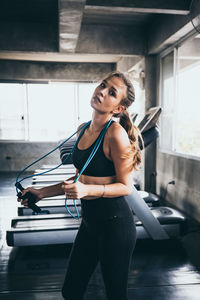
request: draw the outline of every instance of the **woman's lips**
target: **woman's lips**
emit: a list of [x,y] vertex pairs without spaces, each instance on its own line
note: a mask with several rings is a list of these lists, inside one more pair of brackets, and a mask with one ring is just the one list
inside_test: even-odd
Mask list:
[[99,102],[100,104],[101,102],[98,96],[94,96],[93,98],[94,100]]

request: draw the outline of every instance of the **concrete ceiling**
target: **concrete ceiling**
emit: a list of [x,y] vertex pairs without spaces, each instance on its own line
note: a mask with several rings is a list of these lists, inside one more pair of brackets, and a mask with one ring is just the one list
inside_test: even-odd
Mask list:
[[[41,60],[57,61],[98,62],[116,62],[123,56],[139,56],[156,53],[170,43],[170,39],[173,35],[173,43],[176,37],[174,35],[190,22],[188,17],[191,0],[116,0],[110,1],[98,0],[7,0],[0,2],[0,59]],[[191,23],[187,30],[192,30]],[[180,33],[176,36],[180,38]]]

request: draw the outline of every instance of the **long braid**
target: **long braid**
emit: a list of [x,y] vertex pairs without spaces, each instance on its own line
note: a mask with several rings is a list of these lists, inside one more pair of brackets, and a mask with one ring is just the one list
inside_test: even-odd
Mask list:
[[125,111],[121,114],[120,113],[120,118],[119,122],[121,126],[125,129],[127,133],[131,144],[130,146],[130,150],[127,155],[125,155],[126,158],[130,156],[131,155],[133,155],[133,167],[136,171],[137,170],[142,161],[141,150],[139,146],[139,140],[138,142],[139,136],[141,140],[143,143],[143,140],[140,133],[138,128],[133,124],[130,118],[129,114],[127,110],[123,110]]

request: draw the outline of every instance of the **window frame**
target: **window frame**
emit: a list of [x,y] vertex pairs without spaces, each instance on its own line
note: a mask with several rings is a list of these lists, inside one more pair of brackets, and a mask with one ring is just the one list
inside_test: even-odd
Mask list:
[[[29,130],[30,130],[29,126],[29,122],[28,115],[29,117],[28,108],[29,104],[28,95],[28,84],[42,84],[63,83],[70,83],[69,81],[60,81],[56,80],[44,81],[39,81],[13,80],[0,80],[0,83],[17,84],[21,84],[23,87],[23,100],[25,109],[24,114],[24,139],[0,139],[0,143],[56,143],[56,141],[54,140],[47,140],[43,141],[39,140],[30,140],[29,137],[30,137]],[[94,83],[96,82],[86,81],[77,81],[75,82],[71,82],[71,83],[75,83],[74,86],[74,91],[75,107],[76,117],[75,115],[76,121],[76,126],[77,128],[80,124],[79,98],[79,84],[87,84]],[[59,142],[59,137],[58,140]]]
[[[174,115],[177,115],[178,111],[177,103],[178,89],[177,83],[178,69],[178,48],[180,47],[186,42],[193,39],[197,34],[197,31],[193,31],[187,35],[183,38],[173,45],[169,47],[160,53],[158,57],[159,57],[159,95],[158,100],[159,104],[162,108],[163,101],[162,96],[163,93],[162,88],[162,58],[163,58],[172,52],[174,57],[173,60],[173,65],[174,77],[173,79],[175,88],[173,92],[173,98],[175,105],[175,110]],[[200,161],[200,156],[198,156],[186,153],[178,152],[176,149],[177,134],[177,130],[175,130],[177,121],[177,118],[173,118],[173,126],[172,133],[173,131],[171,150],[164,149],[162,145],[161,144],[161,139],[157,144],[157,150],[162,153],[164,153],[175,156]],[[158,124],[160,125],[161,123],[161,119],[160,119]],[[162,114],[161,117],[162,119]]]

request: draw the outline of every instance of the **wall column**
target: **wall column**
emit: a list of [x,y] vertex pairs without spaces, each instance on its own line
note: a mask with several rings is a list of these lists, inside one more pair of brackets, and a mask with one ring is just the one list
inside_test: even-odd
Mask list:
[[[155,55],[150,55],[145,57],[145,108],[145,112],[150,108],[156,106],[157,104],[157,71],[157,56]],[[148,146],[145,151],[145,190],[151,192],[156,192],[156,142],[154,142]]]

